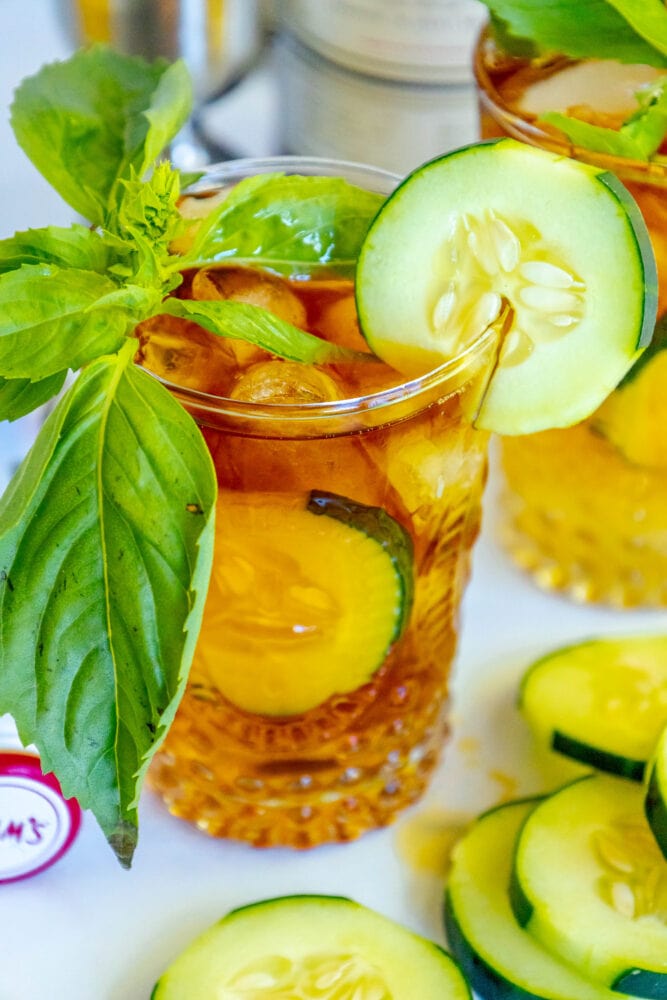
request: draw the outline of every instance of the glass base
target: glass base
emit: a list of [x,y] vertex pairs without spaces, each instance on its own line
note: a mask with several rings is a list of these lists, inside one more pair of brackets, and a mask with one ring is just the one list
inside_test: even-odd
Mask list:
[[[401,677],[399,683],[379,684],[374,698],[368,689],[365,695],[367,710],[336,731],[336,725],[308,735],[309,725],[249,717],[245,738],[240,730],[234,732],[234,717],[241,714],[223,699],[196,702],[188,693],[164,744],[156,755],[148,775],[148,786],[160,795],[171,813],[188,821],[210,836],[244,841],[258,847],[280,846],[304,849],[322,844],[351,841],[370,830],[390,824],[399,812],[414,803],[425,790],[448,733],[448,701],[435,672]],[[286,749],[296,734],[295,726],[301,729],[302,749]],[[353,717],[354,697],[340,703],[341,714],[346,705]],[[323,716],[313,724],[323,726]]]
[[238,787],[232,790],[221,786],[210,771],[193,760],[186,768],[169,753],[158,754],[149,775],[148,785],[161,796],[169,811],[175,816],[190,822],[209,836],[243,841],[257,847],[278,846],[305,849],[328,843],[340,843],[354,840],[365,833],[391,824],[400,812],[418,800],[424,792],[437,761],[444,738],[444,731],[427,744],[412,749],[409,761],[401,765],[387,760],[371,773],[350,765],[339,773],[335,787],[316,773],[293,775],[293,791],[278,797],[266,797],[260,780],[249,781],[245,797]]
[[648,548],[630,538],[612,538],[598,525],[593,529],[585,525],[562,521],[551,511],[535,509],[516,496],[506,493],[502,500],[503,509],[498,534],[500,543],[518,567],[527,572],[538,586],[545,590],[560,592],[580,603],[598,603],[621,609],[667,607],[667,557]]

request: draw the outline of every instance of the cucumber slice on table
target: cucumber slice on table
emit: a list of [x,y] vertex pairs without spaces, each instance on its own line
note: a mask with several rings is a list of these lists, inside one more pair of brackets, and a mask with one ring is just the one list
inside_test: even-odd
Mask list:
[[274,717],[304,713],[334,695],[353,691],[370,680],[408,624],[413,595],[413,548],[410,534],[387,512],[332,493],[313,491],[309,495],[265,494],[242,495],[227,490],[220,493],[216,522],[215,557],[196,657],[199,665],[228,700],[247,711]]
[[647,819],[657,843],[667,860],[667,724],[659,739],[651,762],[648,771],[648,784],[645,802],[645,811]]
[[464,352],[494,323],[500,349],[475,421],[478,426],[505,434],[520,434],[575,423],[592,413],[625,375],[651,338],[657,312],[657,281],[655,261],[647,231],[637,205],[615,175],[505,138],[458,149],[415,170],[390,196],[374,220],[362,246],[357,271],[357,304],[363,334],[377,355],[407,375],[418,375]]
[[233,911],[192,943],[164,974],[154,989],[152,1000],[290,1000],[295,999],[341,1000],[348,997],[363,1000],[470,1000],[470,991],[456,963],[440,947],[359,904],[341,897],[313,896],[293,896],[264,901]]
[[510,898],[517,921],[547,949],[575,967],[584,976],[607,987],[638,997],[667,998],[667,865],[644,818],[642,786],[622,779],[600,774],[582,778],[546,798],[529,814],[518,836],[510,884]]
[[527,800],[509,803],[483,814],[473,825],[454,850],[445,899],[445,923],[449,945],[475,992],[483,1000],[621,1000],[622,995],[590,981],[553,955],[516,922],[509,900],[508,889],[516,837],[524,821],[539,800]]
[[559,649],[535,662],[523,676],[518,705],[540,744],[591,767],[641,781],[662,729],[667,723],[667,635],[597,639]]

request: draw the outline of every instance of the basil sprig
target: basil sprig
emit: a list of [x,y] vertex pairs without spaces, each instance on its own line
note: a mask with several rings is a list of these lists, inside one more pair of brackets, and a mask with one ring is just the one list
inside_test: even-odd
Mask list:
[[295,263],[348,270],[381,199],[340,181],[276,175],[242,183],[195,236],[192,253],[176,257],[169,247],[189,226],[178,213],[181,175],[159,157],[186,120],[191,106],[191,84],[183,63],[146,62],[97,46],[46,67],[18,87],[11,117],[19,144],[62,197],[91,224],[29,230],[0,242],[0,419],[15,420],[59,394],[69,372],[80,372],[55,406],[0,502],[0,712],[14,715],[23,742],[37,745],[45,768],[55,771],[65,792],[93,812],[120,861],[129,867],[137,840],[137,803],[145,773],[178,708],[199,630],[212,559],[217,476],[195,422],[159,382],[134,365],[137,323],[163,313],[185,316],[219,335],[245,338],[279,356],[306,363],[350,356],[259,308],[226,301],[197,303],[170,297],[186,267],[234,257],[288,273]]

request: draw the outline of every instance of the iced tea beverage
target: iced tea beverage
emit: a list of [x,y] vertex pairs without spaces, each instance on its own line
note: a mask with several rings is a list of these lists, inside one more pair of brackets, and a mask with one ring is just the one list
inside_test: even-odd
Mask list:
[[637,108],[635,93],[652,85],[660,71],[648,66],[570,60],[559,55],[531,61],[506,55],[487,32],[481,35],[475,58],[482,137],[507,136],[614,171],[636,199],[649,229],[656,256],[660,288],[656,336],[652,345],[598,411],[575,427],[502,440],[502,465],[505,483],[504,520],[500,528],[502,541],[515,559],[542,587],[560,590],[581,601],[599,601],[619,607],[667,605],[667,447],[664,429],[667,412],[667,353],[661,350],[667,295],[667,152],[661,149],[648,163],[597,153],[571,145],[561,132],[537,121],[545,111],[558,111],[607,128],[617,128]]
[[[216,467],[219,486],[214,566],[201,632],[186,694],[170,731],[150,770],[149,781],[174,813],[214,836],[237,838],[259,846],[286,845],[303,848],[324,842],[345,841],[388,822],[422,793],[446,736],[450,665],[455,651],[459,603],[468,576],[470,551],[479,529],[481,497],[486,471],[486,434],[471,428],[464,415],[483,388],[493,357],[492,338],[482,337],[462,355],[431,374],[409,381],[371,355],[357,327],[353,281],[324,269],[283,276],[228,264],[187,275],[184,294],[202,299],[219,297],[260,304],[296,325],[360,353],[354,360],[313,366],[277,359],[249,343],[213,336],[192,325],[151,321],[141,332],[143,365],[163,379],[200,425]],[[361,187],[389,194],[397,179],[381,172],[348,169],[346,178]],[[273,161],[268,169],[341,175],[344,164]],[[261,162],[217,171],[206,183],[225,186],[263,169]],[[209,191],[198,196],[194,214],[205,214]]]

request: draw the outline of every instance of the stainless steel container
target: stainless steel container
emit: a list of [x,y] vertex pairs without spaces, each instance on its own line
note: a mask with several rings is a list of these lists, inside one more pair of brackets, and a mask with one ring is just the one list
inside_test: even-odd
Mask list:
[[478,0],[278,0],[282,24],[307,47],[340,66],[381,79],[390,79],[419,84],[438,84],[472,83],[472,55],[475,39],[489,12]]
[[421,83],[398,78],[376,77],[334,62],[306,45],[293,34],[284,33],[276,39],[276,66],[279,94],[280,133],[283,150],[294,154],[335,158],[370,163],[402,175],[428,160],[479,137],[475,94],[471,83],[456,73],[450,81]]

